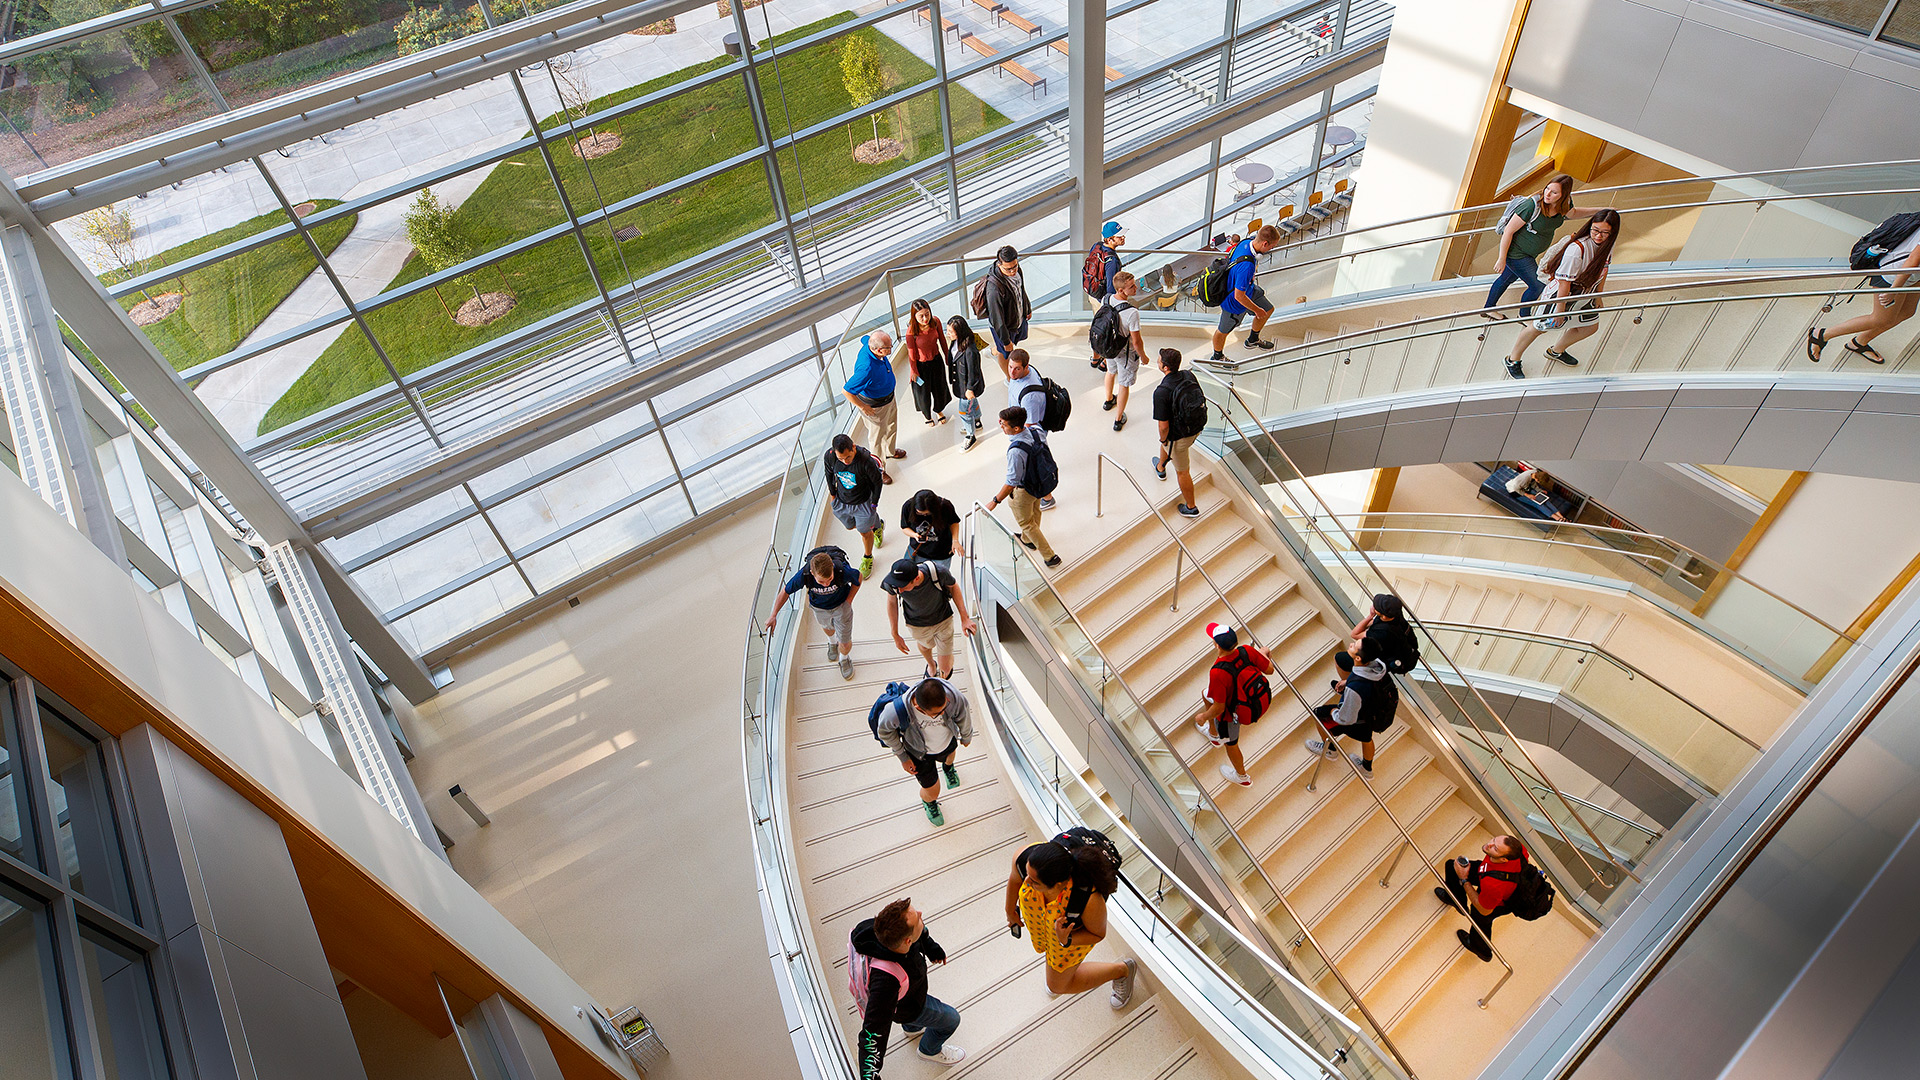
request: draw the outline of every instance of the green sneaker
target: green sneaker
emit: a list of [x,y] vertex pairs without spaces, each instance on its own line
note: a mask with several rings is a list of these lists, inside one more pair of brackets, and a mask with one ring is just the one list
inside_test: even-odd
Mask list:
[[923,808],[930,823],[935,826],[944,826],[944,818],[937,801],[923,803]]
[[885,527],[883,523],[875,525],[874,534],[874,545],[877,547],[884,546]]
[[874,560],[870,555],[863,557],[859,567],[859,571],[863,580],[869,578],[873,572]]
[[949,763],[943,763],[941,767],[945,777],[946,788],[950,790],[958,788],[961,782],[955,766]]

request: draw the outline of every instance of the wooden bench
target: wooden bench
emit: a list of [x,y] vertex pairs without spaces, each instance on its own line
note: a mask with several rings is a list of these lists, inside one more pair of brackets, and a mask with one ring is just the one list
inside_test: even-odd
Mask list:
[[[961,26],[954,20],[943,16],[941,20],[943,34],[948,33],[955,33],[957,42]],[[931,17],[930,6],[923,6],[914,10],[913,15],[916,22],[925,23],[929,21]]]
[[[1105,77],[1107,81],[1116,81],[1124,78],[1124,74],[1110,66],[1105,66]],[[1063,39],[1052,42],[1050,47],[1065,55],[1069,55],[1068,43]]]
[[1005,5],[998,0],[970,0],[975,4],[981,7],[990,13],[997,14],[1005,9]]
[[998,69],[1012,74],[1031,88],[1034,92],[1034,96],[1046,92],[1047,79],[1035,75],[1028,69],[1014,61],[1009,60],[1001,63]]
[[1000,23],[1009,23],[1025,32],[1030,37],[1042,33],[1041,26],[1010,10],[1003,7],[995,16]]
[[969,33],[963,35],[961,39],[962,45],[983,56],[989,57],[996,54],[996,50],[973,34]]

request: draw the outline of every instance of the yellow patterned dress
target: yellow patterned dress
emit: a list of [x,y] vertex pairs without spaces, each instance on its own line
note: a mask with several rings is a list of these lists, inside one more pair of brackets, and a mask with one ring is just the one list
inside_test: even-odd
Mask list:
[[1049,903],[1044,893],[1029,883],[1022,883],[1019,894],[1019,909],[1030,941],[1035,951],[1046,956],[1049,969],[1062,972],[1070,970],[1086,959],[1094,944],[1090,939],[1082,943],[1076,934],[1076,943],[1069,946],[1056,943],[1054,939],[1054,924],[1065,913],[1071,890],[1063,887],[1055,900]]

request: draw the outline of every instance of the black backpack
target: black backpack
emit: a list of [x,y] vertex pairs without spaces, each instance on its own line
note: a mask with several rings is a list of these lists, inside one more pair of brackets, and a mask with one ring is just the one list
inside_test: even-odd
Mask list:
[[907,683],[900,681],[892,681],[887,684],[882,693],[870,708],[869,726],[875,740],[885,745],[878,733],[880,720],[886,708],[891,707],[899,709],[903,719],[906,714],[906,695],[913,689]]
[[1419,663],[1420,655],[1417,636],[1406,620],[1403,612],[1402,616],[1389,623],[1383,623],[1377,620],[1369,627],[1366,636],[1374,640],[1381,659],[1392,674],[1405,674],[1413,670]]
[[1230,280],[1232,269],[1243,262],[1252,261],[1254,255],[1248,254],[1229,262],[1228,257],[1223,256],[1212,261],[1202,273],[1197,286],[1197,296],[1206,307],[1219,307],[1231,293]]
[[1555,895],[1554,889],[1541,870],[1524,862],[1519,872],[1483,870],[1483,875],[1515,883],[1515,889],[1503,906],[1504,911],[1524,921],[1536,921],[1551,912]]
[[1390,674],[1377,681],[1350,674],[1347,684],[1359,695],[1361,701],[1358,722],[1376,735],[1389,729],[1396,717],[1399,698],[1397,687]]
[[1920,229],[1920,211],[1892,215],[1862,237],[1853,245],[1850,255],[1850,268],[1861,271],[1877,269],[1886,253],[1907,239],[1916,229]]
[[[1115,358],[1125,353],[1130,341],[1130,334],[1122,324],[1119,314],[1120,308],[1132,308],[1124,301],[1117,305],[1103,303],[1092,318],[1089,331],[1089,342],[1094,352],[1107,359]],[[1053,414],[1049,405],[1048,418]]]
[[1039,385],[1026,387],[1021,394],[1022,403],[1033,393],[1043,393],[1045,401],[1044,414],[1041,422],[1044,429],[1049,432],[1063,431],[1071,412],[1071,399],[1067,390],[1049,378],[1042,376]]
[[[1079,848],[1091,846],[1105,854],[1117,876],[1121,866],[1121,855],[1113,841],[1100,831],[1084,826],[1075,826],[1052,838],[1051,842],[1065,849],[1076,857]],[[1076,875],[1069,897],[1064,916],[1073,923],[1079,925],[1092,892],[1091,885],[1079,882]]]
[[1044,441],[1036,438],[1022,443],[1026,448],[1026,465],[1020,487],[1036,498],[1044,498],[1056,490],[1059,480],[1059,469],[1050,449]]
[[1181,378],[1174,383],[1172,418],[1169,422],[1169,438],[1175,440],[1197,435],[1204,430],[1208,419],[1208,403],[1197,376],[1191,372],[1176,372]]
[[806,569],[811,561],[813,556],[820,553],[827,553],[833,561],[838,571],[851,571],[851,564],[847,552],[841,547],[837,545],[822,545],[807,552],[801,559],[799,565],[802,570]]

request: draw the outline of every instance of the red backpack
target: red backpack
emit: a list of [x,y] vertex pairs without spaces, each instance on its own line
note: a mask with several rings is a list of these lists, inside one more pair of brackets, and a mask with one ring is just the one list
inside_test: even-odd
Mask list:
[[1083,263],[1082,278],[1082,289],[1093,299],[1103,299],[1106,294],[1106,261],[1111,254],[1111,250],[1097,244],[1089,250]]
[[1230,681],[1231,695],[1224,705],[1224,715],[1244,725],[1259,721],[1271,704],[1271,686],[1250,654],[1247,646],[1240,646],[1230,655],[1215,661],[1213,668],[1227,672]]

